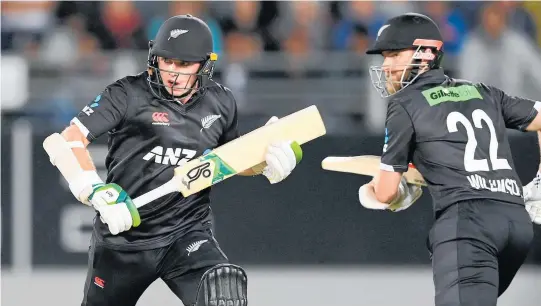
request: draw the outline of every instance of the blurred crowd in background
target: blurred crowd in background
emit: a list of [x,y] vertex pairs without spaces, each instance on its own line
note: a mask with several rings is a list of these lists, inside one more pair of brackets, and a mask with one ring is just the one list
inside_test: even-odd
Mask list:
[[[445,67],[450,75],[491,84],[514,94],[535,95],[539,93],[531,90],[531,84],[541,84],[541,58],[538,53],[541,42],[541,6],[539,2],[503,1],[495,2],[461,1],[456,2],[430,1],[413,2],[409,1],[242,1],[197,1],[159,2],[129,1],[93,2],[48,1],[20,2],[2,1],[1,40],[2,51],[25,56],[29,59],[38,59],[41,65],[51,64],[59,67],[86,66],[93,71],[106,70],[115,65],[124,67],[115,77],[120,78],[130,65],[106,60],[106,52],[146,53],[149,39],[153,39],[162,22],[172,15],[190,14],[200,17],[208,23],[214,35],[215,52],[230,63],[238,63],[277,52],[298,59],[307,58],[319,54],[317,65],[323,69],[335,64],[325,58],[328,53],[347,52],[363,57],[364,50],[376,39],[378,30],[388,18],[405,12],[417,12],[427,14],[437,22],[444,36],[446,58],[452,58]],[[238,65],[228,71],[240,91],[249,78]],[[145,57],[139,56],[139,65],[145,65]]]
[[234,56],[246,56],[263,51],[283,51],[300,54],[323,50],[350,50],[363,52],[375,38],[378,30],[388,18],[406,12],[419,12],[429,15],[438,23],[445,37],[446,54],[457,54],[467,50],[481,34],[485,39],[484,44],[494,44],[501,38],[512,35],[515,40],[539,45],[539,28],[541,24],[541,6],[534,2],[507,1],[493,2],[464,1],[454,2],[434,1],[422,2],[398,1],[332,1],[236,1],[229,2],[179,1],[165,2],[125,1],[97,2],[54,2],[48,1],[16,2],[2,1],[2,51],[61,54],[68,59],[102,50],[125,49],[147,49],[149,39],[153,39],[161,23],[170,16],[189,13],[205,20],[214,34],[216,53],[229,53]]
[[125,49],[147,49],[149,39],[153,39],[161,23],[170,16],[189,13],[205,20],[214,34],[216,53],[229,53],[234,56],[245,56],[264,51],[283,51],[300,54],[323,50],[350,50],[363,52],[375,38],[378,30],[388,18],[406,12],[420,12],[428,15],[438,23],[445,37],[446,54],[457,54],[468,50],[481,34],[485,39],[484,44],[493,44],[509,35],[521,43],[539,45],[540,10],[541,6],[534,2],[507,1],[493,2],[464,1],[454,2],[434,1],[422,2],[398,1],[293,1],[249,1],[215,2],[193,1],[152,2],[138,1],[84,2],[53,2],[49,1],[17,2],[2,1],[2,51],[10,50],[19,52],[61,54],[68,59],[102,50]]

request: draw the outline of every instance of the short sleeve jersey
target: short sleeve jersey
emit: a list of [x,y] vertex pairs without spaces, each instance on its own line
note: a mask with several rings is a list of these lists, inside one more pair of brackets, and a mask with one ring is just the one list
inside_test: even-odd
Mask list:
[[[213,149],[238,137],[236,102],[230,90],[222,85],[213,82],[204,90],[196,95],[185,105],[158,99],[152,95],[145,72],[138,75],[125,77],[108,86],[72,120],[83,132],[91,142],[104,134],[108,134],[108,152],[106,163],[108,173],[106,181],[116,183],[126,190],[131,197],[135,198],[165,183],[173,177],[173,169],[201,155],[208,149]],[[211,187],[185,198],[179,193],[172,193],[140,208],[142,222],[140,226],[115,236],[111,235],[106,226],[96,218],[94,227],[98,237],[102,242],[121,249],[139,249],[159,247],[165,245],[187,230],[210,225],[212,218],[209,195]]]
[[507,128],[523,131],[535,117],[541,107],[541,103],[527,99],[509,96],[500,89],[482,84],[449,78],[439,69],[421,74],[416,81],[389,99],[386,122],[385,139],[381,167],[388,171],[405,172],[411,162],[419,170],[427,182],[433,199],[436,213],[459,201],[486,198],[524,205],[521,183],[515,170],[506,132]]

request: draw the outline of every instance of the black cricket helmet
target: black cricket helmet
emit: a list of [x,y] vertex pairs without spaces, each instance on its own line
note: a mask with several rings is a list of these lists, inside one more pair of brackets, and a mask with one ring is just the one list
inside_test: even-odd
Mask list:
[[[213,42],[211,30],[205,22],[198,18],[188,14],[175,16],[168,19],[161,25],[154,40],[149,40],[148,67],[148,76],[147,80],[150,86],[153,95],[160,99],[168,101],[174,101],[182,98],[188,95],[192,92],[202,90],[209,82],[212,77],[217,56],[213,51]],[[190,75],[190,78],[185,86],[180,88],[186,90],[181,96],[173,96],[168,92],[166,87],[172,88],[180,89],[172,84],[164,84],[158,66],[158,57],[187,62],[197,62],[201,64],[197,72],[193,74],[187,74],[161,69],[161,71],[165,71],[177,76],[182,75]],[[196,79],[194,83],[190,88],[188,87],[191,82],[191,76]]]
[[[424,15],[416,13],[407,13],[390,19],[380,28],[376,41],[373,46],[365,52],[368,54],[378,54],[382,55],[384,51],[398,51],[410,49],[415,51],[409,64],[392,67],[393,71],[403,67],[401,79],[397,82],[387,78],[384,66],[371,66],[369,71],[372,83],[382,97],[388,97],[400,91],[415,81],[422,71],[429,69],[439,69],[443,56],[443,39],[440,31],[435,22],[428,17]],[[388,83],[398,83],[400,89],[390,91],[387,86]],[[391,88],[395,88],[396,84],[391,84]],[[426,64],[422,64],[423,60]]]

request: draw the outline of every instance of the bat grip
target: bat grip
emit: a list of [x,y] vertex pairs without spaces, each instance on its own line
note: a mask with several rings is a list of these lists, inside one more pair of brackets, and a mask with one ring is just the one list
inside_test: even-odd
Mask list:
[[140,196],[134,199],[133,198],[133,202],[137,208],[139,208],[161,197],[170,193],[178,191],[177,182],[173,179],[166,183]]

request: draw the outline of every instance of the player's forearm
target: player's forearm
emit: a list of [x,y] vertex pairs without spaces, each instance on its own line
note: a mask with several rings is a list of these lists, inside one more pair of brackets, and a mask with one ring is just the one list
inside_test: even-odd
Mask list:
[[390,176],[388,172],[384,171],[380,171],[380,173],[375,179],[373,183],[374,185],[374,190],[376,198],[379,202],[388,204],[392,202],[396,196],[398,191],[398,184],[394,183],[394,179]]
[[379,174],[374,181],[375,186],[374,187],[376,198],[379,202],[388,204],[392,202],[396,198],[398,194],[398,188],[402,174],[397,172],[392,172],[381,170]]
[[92,191],[93,184],[103,183],[101,179],[98,175],[89,153],[86,148],[89,143],[77,126],[71,125],[62,132],[62,134],[55,133],[46,138],[43,144],[45,150],[49,156],[51,163],[57,168],[68,183],[71,192],[81,202],[88,204],[88,197]]
[[397,195],[397,191],[391,191],[381,187],[381,185],[375,185],[375,192],[376,198],[379,202],[388,204],[392,202],[396,197]]
[[72,147],[71,149],[77,160],[82,169],[86,171],[95,171],[96,169],[89,152],[87,149],[89,142],[82,134],[76,126],[72,124],[61,133],[61,136],[68,142],[80,142],[84,147]]

